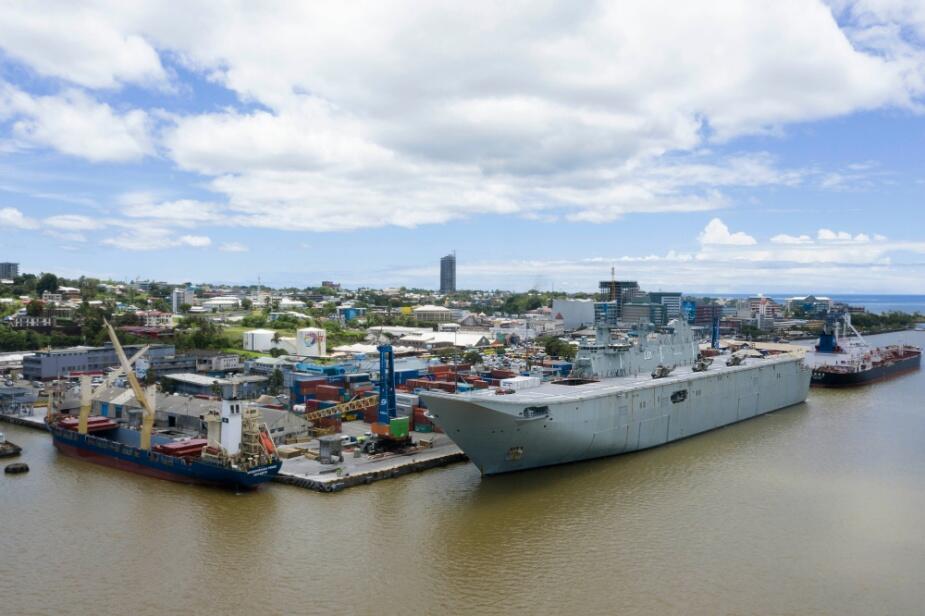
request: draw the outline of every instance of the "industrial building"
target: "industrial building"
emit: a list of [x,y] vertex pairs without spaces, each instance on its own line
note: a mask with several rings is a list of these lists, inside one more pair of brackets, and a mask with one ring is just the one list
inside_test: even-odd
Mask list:
[[217,387],[221,389],[221,397],[227,399],[236,397],[243,399],[252,399],[267,392],[268,377],[255,375],[239,376],[228,378],[219,378],[193,373],[168,374],[165,378],[165,386],[171,388],[175,393],[202,396],[211,396],[218,395]]
[[452,310],[443,306],[429,305],[415,307],[411,312],[415,320],[425,323],[442,323],[455,321],[456,313]]
[[327,333],[325,329],[319,328],[301,328],[296,331],[296,337],[281,337],[275,330],[263,329],[257,329],[244,332],[243,337],[243,348],[250,351],[267,352],[274,348],[278,348],[289,354],[312,357],[324,357],[327,352]]
[[[155,428],[185,430],[195,433],[205,432],[206,428],[203,418],[208,411],[217,407],[218,401],[180,395],[173,395],[158,393],[155,399]],[[308,437],[311,425],[303,418],[287,411],[258,405],[262,420],[267,426],[270,434],[276,444],[280,444]],[[116,419],[128,419],[131,425],[133,419],[140,421],[142,409],[131,389],[114,388],[93,401],[93,414]]]
[[456,256],[454,252],[441,258],[440,263],[440,292],[443,294],[455,293],[456,289]]
[[563,325],[566,330],[575,330],[594,324],[594,302],[589,299],[553,299],[552,312],[556,315],[561,315],[563,320]]
[[[101,347],[89,347],[81,346],[55,350],[35,352],[33,355],[23,358],[23,377],[29,380],[48,380],[83,372],[103,372],[108,368],[117,366],[119,362],[112,344],[107,344]],[[177,355],[174,345],[150,345],[146,357],[150,362]],[[124,348],[127,355],[131,356],[143,347],[139,345],[125,345]]]
[[32,388],[24,387],[0,387],[0,414],[16,416],[31,416],[33,413],[33,406],[36,401],[36,396]]

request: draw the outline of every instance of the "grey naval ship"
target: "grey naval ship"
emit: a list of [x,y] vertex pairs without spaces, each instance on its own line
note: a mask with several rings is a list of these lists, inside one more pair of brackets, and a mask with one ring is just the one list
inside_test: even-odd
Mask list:
[[595,340],[582,340],[570,376],[556,381],[543,382],[522,390],[481,390],[458,394],[430,391],[421,393],[435,421],[485,476],[626,453],[654,447],[803,402],[808,395],[812,371],[804,362],[802,351],[763,356],[754,351],[708,358],[700,355],[698,341],[686,322],[674,319],[661,332],[644,332],[622,339],[612,338],[609,329],[599,326]]

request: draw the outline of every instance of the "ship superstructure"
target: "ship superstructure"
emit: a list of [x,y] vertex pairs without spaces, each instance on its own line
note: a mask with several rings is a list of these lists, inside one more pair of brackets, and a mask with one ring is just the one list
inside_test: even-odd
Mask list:
[[687,323],[676,319],[660,332],[641,332],[616,340],[605,327],[599,327],[594,341],[582,340],[570,377],[511,392],[501,389],[455,394],[432,391],[420,393],[437,424],[455,441],[485,475],[495,474],[625,453],[653,447],[803,402],[808,394],[811,371],[804,363],[802,351],[756,357],[746,355],[718,356],[712,363],[699,357],[697,340]]

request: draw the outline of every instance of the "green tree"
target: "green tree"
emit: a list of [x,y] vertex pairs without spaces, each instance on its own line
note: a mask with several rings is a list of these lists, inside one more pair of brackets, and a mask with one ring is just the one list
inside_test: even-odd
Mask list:
[[53,293],[59,289],[59,282],[56,275],[49,273],[43,273],[36,284],[36,293],[40,296],[46,291]]
[[463,363],[474,365],[478,364],[482,362],[482,358],[480,353],[476,350],[470,348],[463,356]]
[[565,359],[572,359],[576,353],[575,347],[571,344],[558,338],[549,336],[551,337],[541,337],[536,340],[537,344],[543,346],[546,354],[552,357],[559,357]]
[[149,367],[146,371],[144,381],[146,386],[150,386],[156,384],[158,379],[158,376],[155,370]]
[[246,298],[244,298],[241,302],[241,306],[243,310],[247,310],[248,311],[252,309],[253,307],[253,303],[250,299]]
[[28,303],[26,307],[26,311],[28,316],[37,317],[42,316],[44,312],[44,306],[40,301],[34,300]]
[[283,375],[279,368],[275,368],[271,374],[268,381],[268,388],[271,395],[278,395],[282,391],[283,385]]

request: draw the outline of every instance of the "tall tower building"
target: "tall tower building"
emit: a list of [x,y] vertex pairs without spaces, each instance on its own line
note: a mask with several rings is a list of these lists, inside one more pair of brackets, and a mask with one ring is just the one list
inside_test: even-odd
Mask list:
[[454,252],[441,258],[440,263],[440,292],[444,294],[456,292],[456,257]]
[[19,263],[5,262],[0,264],[0,279],[13,279],[19,276]]

